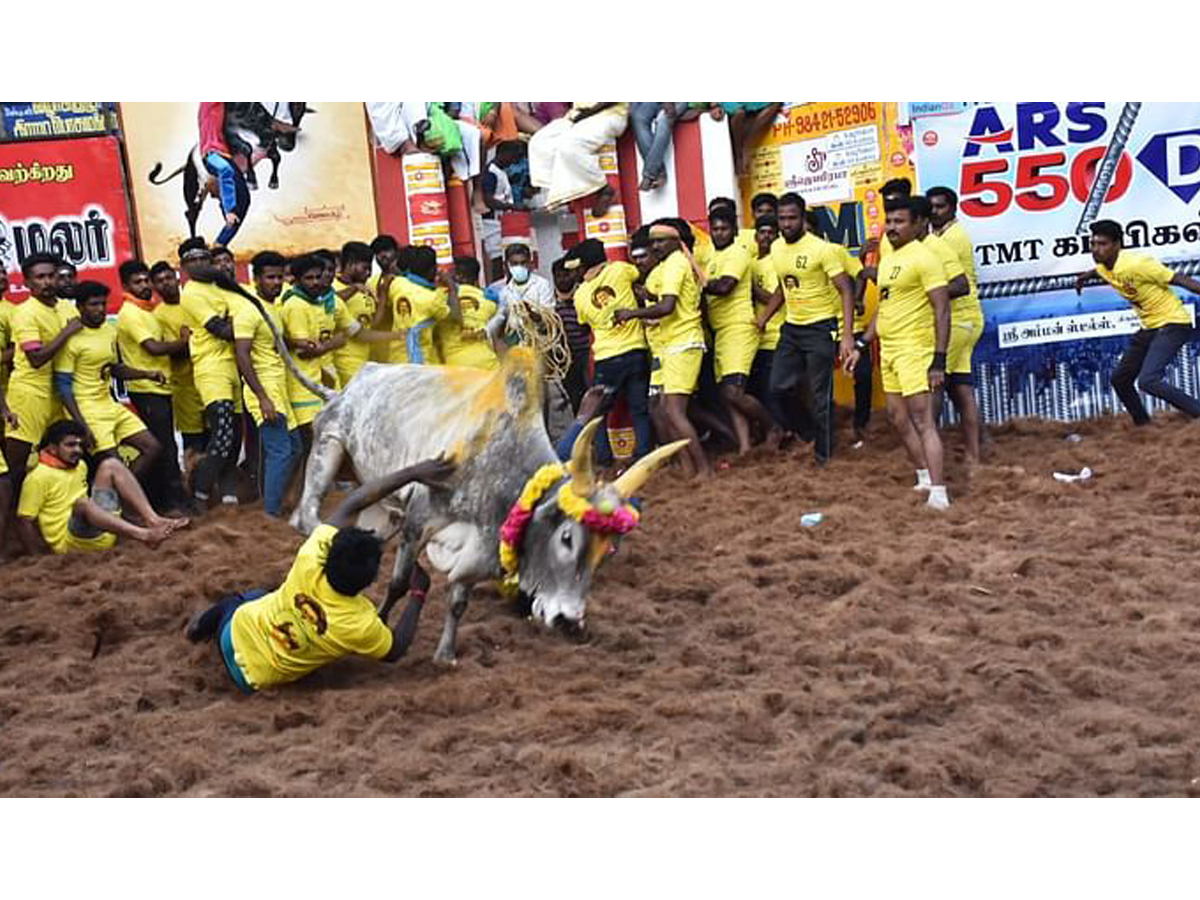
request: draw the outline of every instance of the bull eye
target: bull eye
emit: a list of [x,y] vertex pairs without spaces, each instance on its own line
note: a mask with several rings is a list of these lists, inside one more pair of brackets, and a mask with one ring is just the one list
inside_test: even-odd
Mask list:
[[571,550],[573,541],[571,529],[568,527],[562,532],[561,539],[562,543],[566,549]]

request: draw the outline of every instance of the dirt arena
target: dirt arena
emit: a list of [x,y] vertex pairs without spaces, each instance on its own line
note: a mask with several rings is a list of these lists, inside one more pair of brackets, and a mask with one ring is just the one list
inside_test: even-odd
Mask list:
[[[228,680],[214,646],[187,644],[181,629],[192,609],[236,588],[279,582],[300,540],[256,511],[218,512],[154,552],[128,545],[106,555],[9,561],[0,571],[0,795],[1200,795],[1200,523],[1200,427],[1169,416],[1137,432],[1121,419],[1077,424],[1021,423],[996,430],[988,465],[968,479],[962,465],[950,463],[951,511],[932,514],[909,488],[912,476],[880,416],[866,450],[843,449],[828,471],[815,471],[807,448],[736,463],[703,488],[667,472],[650,485],[643,525],[602,572],[592,596],[587,639],[578,643],[527,622],[491,594],[476,596],[459,631],[460,665],[446,670],[430,662],[445,607],[436,589],[409,657],[394,666],[349,659],[272,693],[242,698]],[[1085,484],[1060,484],[1050,473],[1087,466],[1097,474]],[[800,527],[800,514],[823,511],[818,528]]]

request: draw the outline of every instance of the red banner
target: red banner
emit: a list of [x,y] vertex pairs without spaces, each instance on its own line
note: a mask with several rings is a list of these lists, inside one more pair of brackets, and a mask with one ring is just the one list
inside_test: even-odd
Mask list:
[[133,255],[129,216],[125,196],[118,140],[112,137],[0,144],[0,262],[8,272],[11,284],[9,298],[18,303],[28,297],[20,271],[21,260],[36,252],[51,252],[76,265],[79,279],[99,280],[111,287],[116,304],[122,295],[117,266]]

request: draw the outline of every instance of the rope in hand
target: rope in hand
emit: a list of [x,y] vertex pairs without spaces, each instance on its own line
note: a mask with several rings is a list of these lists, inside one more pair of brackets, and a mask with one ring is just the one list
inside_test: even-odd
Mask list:
[[535,307],[522,298],[508,303],[508,328],[517,338],[520,345],[534,350],[542,361],[545,377],[562,382],[570,368],[571,356],[564,325],[560,316],[554,310],[539,306]]

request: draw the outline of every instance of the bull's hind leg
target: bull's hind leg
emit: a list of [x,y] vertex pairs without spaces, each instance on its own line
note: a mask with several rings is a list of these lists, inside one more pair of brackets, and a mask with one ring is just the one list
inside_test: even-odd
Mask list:
[[456,636],[458,625],[468,605],[470,586],[457,582],[452,585],[450,599],[446,613],[442,635],[433,658],[435,662],[446,664],[454,664],[456,660]]
[[328,428],[318,428],[306,465],[302,498],[289,520],[293,527],[305,534],[309,534],[320,524],[320,509],[322,501],[332,485],[346,452],[338,432]]

